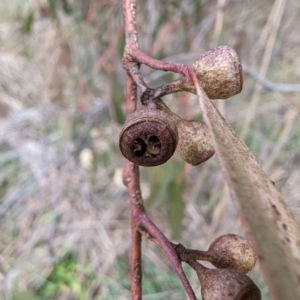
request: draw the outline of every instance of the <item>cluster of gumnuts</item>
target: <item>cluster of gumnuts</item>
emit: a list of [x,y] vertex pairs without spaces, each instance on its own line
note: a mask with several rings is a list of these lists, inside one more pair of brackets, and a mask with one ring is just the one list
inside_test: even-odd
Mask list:
[[[251,245],[246,239],[234,234],[227,234],[217,238],[210,246],[207,251],[195,250],[187,249],[180,244],[176,246],[176,250],[180,259],[190,265],[196,272],[201,284],[201,292],[203,300],[261,300],[261,295],[260,290],[246,273],[250,272],[253,268],[256,261],[256,257],[253,249]],[[216,267],[215,269],[207,268],[196,260],[208,261]]]
[[[147,107],[129,114],[120,135],[119,145],[122,153],[129,160],[140,166],[156,166],[164,163],[177,151],[181,158],[193,165],[197,165],[209,159],[214,153],[214,148],[207,125],[201,121],[183,119],[169,109],[160,97],[151,97],[144,103]],[[204,251],[187,249],[180,244],[175,246],[176,251],[181,261],[186,262],[196,271],[201,284],[201,292],[204,300],[261,300],[260,290],[246,274],[254,267],[256,259],[252,246],[243,238],[233,234],[227,234],[216,239],[210,246],[208,251]],[[240,92],[242,88],[242,72],[240,59],[234,50],[226,46],[221,46],[207,52],[194,62],[192,67],[202,87],[210,99],[225,99]],[[183,77],[168,87],[169,93],[181,91],[195,92],[195,88],[187,78]],[[199,263],[198,260],[208,261],[214,265],[215,269],[208,268]]]
[[[197,165],[209,159],[214,153],[213,146],[207,126],[204,122],[193,120],[184,120],[170,110],[159,97],[151,97],[146,101],[147,107],[133,112],[127,115],[127,119],[121,132],[119,145],[122,153],[128,159],[138,165],[143,166],[156,166],[164,163],[173,155],[176,150],[185,161],[193,165]],[[242,72],[240,60],[236,52],[228,46],[220,46],[205,53],[193,63],[192,67],[200,84],[207,94],[212,99],[225,99],[240,92],[242,88]],[[168,93],[183,91],[195,93],[195,88],[187,78],[184,77],[168,86]]]

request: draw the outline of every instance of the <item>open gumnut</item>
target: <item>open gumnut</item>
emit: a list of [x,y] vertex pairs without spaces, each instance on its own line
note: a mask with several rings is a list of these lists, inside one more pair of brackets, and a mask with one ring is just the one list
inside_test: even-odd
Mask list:
[[122,153],[127,159],[140,166],[156,166],[165,163],[173,154],[177,145],[178,137],[176,125],[170,120],[165,112],[151,108],[144,108],[146,109],[137,110],[128,115],[127,119],[120,134],[119,146]]

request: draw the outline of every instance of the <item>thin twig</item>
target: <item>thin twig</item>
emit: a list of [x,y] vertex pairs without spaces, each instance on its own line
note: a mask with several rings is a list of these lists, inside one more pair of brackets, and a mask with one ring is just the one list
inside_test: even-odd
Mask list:
[[155,224],[149,219],[145,213],[142,214],[138,215],[137,215],[139,219],[140,223],[157,241],[162,248],[165,253],[170,261],[175,271],[182,282],[183,285],[190,299],[194,300],[198,300],[197,299],[191,286],[185,274],[181,265],[181,262],[174,248],[172,243],[168,240]]
[[133,55],[139,62],[148,66],[153,69],[165,71],[170,71],[176,73],[183,74],[181,75],[187,76],[189,71],[188,70],[188,66],[184,64],[180,64],[170,63],[158,60],[155,59],[142,52],[141,50],[137,49],[133,51]]
[[[134,218],[133,218],[136,207],[138,205],[136,201],[134,201],[135,197],[130,196],[132,206],[131,233],[132,244],[131,253],[131,287],[132,299],[137,300],[142,300],[142,271],[141,248],[141,244],[142,240],[141,235],[134,223]],[[126,114],[130,113],[136,110],[137,104],[137,87],[135,83],[131,77],[127,74],[126,99]],[[124,175],[123,180],[129,191],[131,179],[133,177],[138,178],[139,174],[139,170],[138,166],[134,165],[126,160],[124,171]],[[143,200],[139,199],[140,203]]]
[[[132,208],[132,249],[131,256],[132,260],[131,265],[131,289],[133,299],[142,300],[142,286],[141,257],[141,236],[137,229],[140,224],[159,242],[172,264],[175,271],[181,280],[187,293],[192,300],[196,300],[195,295],[183,270],[179,259],[172,245],[169,241],[147,216],[144,209],[139,180],[139,167],[126,160],[123,176],[123,181],[128,190]],[[127,114],[136,110],[137,102],[137,84],[143,93],[147,88],[139,71],[139,64],[145,62],[163,67],[167,66],[182,71],[183,69],[179,66],[165,63],[157,61],[139,51],[138,46],[137,32],[135,27],[136,7],[136,1],[130,0],[124,0],[123,4],[126,38],[126,46],[123,61],[123,66],[128,72],[126,99],[126,110]],[[131,55],[134,51],[134,56]]]
[[[166,254],[172,265],[175,271],[182,282],[185,289],[190,299],[196,300],[195,295],[185,274],[182,268],[180,261],[174,248],[172,243],[168,240],[158,228],[148,217],[144,209],[139,180],[139,167],[130,162],[126,160],[124,171],[123,180],[128,189],[130,200],[133,207],[133,227],[138,228],[141,226],[146,229],[149,233],[157,242]],[[136,273],[137,271],[134,266],[132,272]],[[137,282],[133,282],[134,285]]]
[[138,64],[135,64],[130,68],[129,73],[133,80],[137,85],[141,93],[143,93],[149,88],[145,82],[142,75],[141,74],[139,70],[139,68]]
[[142,298],[142,263],[141,256],[142,252],[141,248],[142,238],[141,234],[137,229],[135,225],[134,218],[132,218],[131,223],[132,221],[131,227],[132,225],[131,232],[132,247],[131,256],[131,286],[132,298],[135,300],[141,300]]
[[123,7],[125,27],[126,43],[126,48],[125,50],[127,58],[125,56],[125,62],[123,59],[123,64],[125,68],[129,61],[147,65],[153,69],[156,69],[164,71],[170,71],[184,75],[188,75],[189,71],[187,66],[183,64],[177,64],[160,61],[153,58],[142,52],[139,48],[138,44],[138,40],[136,28],[136,0],[123,0]]
[[299,93],[300,91],[300,84],[290,84],[276,83],[269,80],[259,74],[259,73],[249,66],[245,64],[243,64],[243,71],[248,74],[254,79],[258,82],[264,87],[275,92],[286,93]]
[[126,95],[126,115],[135,111],[137,106],[137,87],[135,83],[129,75],[127,76]]

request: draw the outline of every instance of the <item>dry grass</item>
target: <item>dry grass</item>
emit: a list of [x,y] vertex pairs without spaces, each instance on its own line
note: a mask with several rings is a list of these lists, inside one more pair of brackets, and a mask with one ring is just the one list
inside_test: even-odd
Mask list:
[[[121,183],[122,158],[118,150],[118,136],[124,116],[122,112],[124,96],[125,74],[120,64],[123,44],[121,1],[69,1],[73,12],[68,16],[58,4],[59,22],[53,19],[45,1],[2,0],[0,4],[0,148],[0,289],[3,299],[130,299],[128,262],[130,242],[130,211],[125,190]],[[299,83],[300,58],[298,53],[300,44],[299,23],[300,5],[297,0],[285,1],[201,1],[173,1],[138,1],[138,25],[141,48],[153,56],[179,62],[192,62],[199,54],[219,44],[227,44],[237,50],[244,62],[272,81],[286,83]],[[241,132],[247,144],[295,211],[299,211],[300,151],[299,93],[282,94],[262,88],[245,73],[243,92],[227,101],[214,101],[237,132]],[[172,202],[166,193],[179,176],[185,175],[186,182],[182,190],[184,215],[180,241],[190,247],[206,248],[212,240],[221,234],[231,232],[244,234],[215,159],[197,167],[185,166],[176,156],[162,168],[142,170],[142,184],[151,215],[169,237],[173,233],[167,215]],[[144,242],[146,299],[183,299],[183,292],[163,254],[152,244]],[[179,94],[167,98],[167,102],[174,111],[187,118],[198,117],[200,113],[195,96]],[[145,67],[148,82],[154,85],[170,80],[170,76],[157,71],[152,72]],[[52,279],[58,267],[64,260],[76,266],[70,269],[64,265],[68,280]],[[54,282],[56,291],[50,298],[45,297],[45,283]],[[257,268],[252,274],[262,288],[264,299],[269,299]],[[26,31],[32,11],[34,18],[30,32]],[[200,293],[195,277],[190,272],[191,282]],[[157,183],[153,174],[163,174]],[[217,4],[226,6],[224,10],[217,10]]]

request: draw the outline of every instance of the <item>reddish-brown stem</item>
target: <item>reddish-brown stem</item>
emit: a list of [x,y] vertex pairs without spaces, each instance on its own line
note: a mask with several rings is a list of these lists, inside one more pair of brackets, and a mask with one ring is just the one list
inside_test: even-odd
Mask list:
[[134,217],[136,209],[140,204],[142,205],[140,193],[135,193],[135,182],[134,178],[139,178],[139,167],[126,160],[124,169],[124,173],[123,180],[129,191],[132,208],[131,229],[132,240],[131,259],[131,287],[132,299],[137,300],[142,300],[142,273],[141,250],[141,243],[142,241],[140,232],[139,232],[135,223]]
[[131,287],[132,299],[135,300],[141,300],[142,298],[142,273],[141,252],[141,246],[142,238],[141,234],[137,229],[134,222],[133,215],[135,214],[132,214],[131,235],[132,244],[131,259]]
[[136,84],[130,76],[128,74],[127,78],[126,91],[126,114],[130,113],[136,110],[137,104],[137,88]]
[[[196,94],[196,90],[194,86],[189,80],[187,77],[181,77],[181,78],[155,88],[151,90],[151,94],[147,95],[146,93],[142,95],[142,100],[147,101],[149,97],[150,96],[154,98],[160,98],[166,95],[173,93],[184,91],[188,91],[188,92]],[[189,72],[190,74],[190,69]]]
[[165,62],[158,60],[155,59],[149,56],[137,48],[138,49],[132,49],[132,55],[138,62],[146,65],[153,69],[155,69],[165,71],[169,71],[181,74],[188,77],[190,67],[184,64],[177,64]]
[[135,213],[134,220],[135,218],[136,223],[144,227],[155,239],[160,246],[163,250],[170,261],[174,269],[181,281],[190,299],[197,300],[197,299],[185,274],[182,268],[180,259],[179,259],[175,249],[174,248],[174,244],[169,241],[159,229],[148,217],[145,212],[143,208],[140,207]]
[[191,250],[185,248],[182,244],[179,244],[175,246],[175,248],[177,253],[180,258],[180,260],[188,264],[197,272],[198,276],[202,277],[207,269],[206,267],[205,267],[201,264],[197,262],[195,258],[194,258]]
[[192,250],[187,249],[181,244],[179,244],[175,246],[175,249],[180,260],[188,264],[196,271],[199,278],[201,281],[201,277],[203,277],[205,272],[207,269],[206,267],[201,264],[193,257]]
[[187,77],[189,76],[189,71],[190,67],[186,65],[182,64],[177,64],[164,62],[153,58],[142,52],[139,48],[138,44],[138,40],[136,28],[136,0],[124,0],[123,3],[124,23],[125,25],[126,45],[127,47],[126,52],[127,56],[131,55],[131,61],[141,64],[145,64],[153,69],[156,69],[164,71],[170,71],[181,74]]
[[[142,299],[142,294],[141,249],[141,235],[138,231],[138,226],[143,226],[157,241],[164,251],[171,262],[176,272],[181,280],[186,291],[190,299],[196,300],[195,295],[188,281],[182,268],[180,260],[177,255],[173,245],[152,222],[147,216],[144,209],[139,180],[139,167],[126,159],[123,176],[123,182],[127,187],[132,208],[132,246],[131,259],[132,257],[131,276],[132,285],[131,289],[133,299]],[[124,19],[126,40],[126,44],[123,62],[124,68],[128,71],[126,99],[126,110],[127,114],[136,110],[137,100],[137,85],[144,93],[148,88],[139,72],[139,64],[143,63],[155,69],[176,72],[188,76],[189,72],[189,67],[184,65],[172,64],[167,63],[156,60],[148,56],[139,50],[136,28],[136,0],[124,0],[123,5]]]
[[191,258],[192,257],[194,259],[199,260],[211,262],[214,260],[214,256],[208,251],[197,250],[191,249],[187,249],[188,252]]
[[148,88],[148,87],[144,81],[142,76],[139,70],[139,65],[137,64],[132,64],[134,65],[130,68],[129,73],[131,76],[133,80],[137,85],[141,92],[142,93],[144,93]]
[[154,97],[159,98],[169,94],[178,92],[182,91],[182,82],[185,77],[181,77],[183,78],[178,79],[166,84],[164,84],[154,89]]
[[[209,262],[213,262],[214,260],[214,256],[208,251],[197,250],[185,248],[182,244],[175,244],[169,241],[169,242],[172,246],[176,252],[177,256],[179,257],[181,261],[187,262],[189,260],[200,260]],[[139,232],[157,245],[160,246],[162,245],[150,234],[148,230],[146,230],[143,226],[139,226]],[[183,255],[184,252],[184,257]]]
[[187,279],[183,270],[179,259],[173,245],[163,234],[157,227],[148,217],[145,212],[142,199],[139,181],[139,168],[131,162],[126,161],[124,171],[123,180],[128,189],[129,193],[130,200],[133,207],[133,217],[132,221],[133,223],[133,227],[137,228],[142,225],[155,239],[164,251],[171,263],[175,271],[178,275],[181,280],[186,291],[191,300],[196,300],[195,295]]
[[123,0],[123,8],[124,24],[125,28],[126,44],[131,50],[139,48],[138,47],[138,43],[136,27],[136,0]]
[[123,177],[123,182],[126,187],[127,187],[129,194],[129,196],[133,210],[133,213],[136,209],[140,208],[144,209],[143,206],[143,202],[140,188],[139,179],[139,167],[133,163],[127,160],[126,160],[124,168]]
[[[142,269],[141,250],[141,246],[142,238],[140,233],[134,223],[134,219],[133,219],[135,207],[134,203],[132,203],[131,235],[132,242],[131,255],[131,287],[132,299],[137,300],[142,300]],[[136,110],[137,102],[137,87],[135,83],[129,75],[127,77],[126,100],[126,114],[130,113]],[[128,187],[130,182],[130,178],[138,176],[139,168],[136,166],[126,161],[124,169],[124,184]]]

